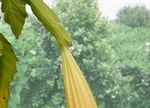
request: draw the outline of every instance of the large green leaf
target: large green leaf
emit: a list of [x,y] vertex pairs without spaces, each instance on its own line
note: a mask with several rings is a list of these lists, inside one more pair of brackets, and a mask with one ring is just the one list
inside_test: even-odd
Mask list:
[[0,108],[7,108],[8,98],[9,100],[9,85],[10,83],[13,79],[14,75],[16,72],[16,63],[18,60],[12,49],[12,47],[10,43],[6,40],[2,34],[0,34]]
[[2,12],[6,14],[4,14],[4,19],[6,23],[10,24],[12,31],[16,37],[17,38],[18,38],[20,34],[22,29],[23,29],[23,24],[24,26],[25,19],[27,15],[26,11],[25,10],[25,2],[22,0],[2,0]]
[[26,2],[30,5],[33,12],[36,16],[52,34],[56,39],[58,41],[59,45],[64,46],[64,45],[67,46],[71,43],[71,38],[68,33],[65,29],[61,24],[59,19],[55,13],[42,1],[44,0],[26,0]]

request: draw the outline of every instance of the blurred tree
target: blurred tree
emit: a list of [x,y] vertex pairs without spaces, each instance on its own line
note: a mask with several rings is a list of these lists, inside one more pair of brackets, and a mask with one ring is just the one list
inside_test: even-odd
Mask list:
[[122,8],[118,13],[118,21],[130,27],[150,27],[150,11],[146,8],[143,6],[136,6],[134,7],[129,6]]
[[116,54],[118,57],[116,64],[121,74],[120,78],[122,78],[121,82],[120,83],[120,93],[119,91],[120,97],[120,101],[117,108],[149,108],[150,106],[150,73],[149,71],[150,67],[149,52],[149,44],[150,40],[149,37],[150,33],[149,28],[144,28],[142,27],[133,29],[127,26],[121,24],[117,24],[113,23],[112,28],[111,26],[112,34],[111,43],[112,47],[116,53]]

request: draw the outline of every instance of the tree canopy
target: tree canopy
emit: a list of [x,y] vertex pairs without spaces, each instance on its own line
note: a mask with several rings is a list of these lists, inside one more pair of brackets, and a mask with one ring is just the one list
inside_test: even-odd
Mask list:
[[134,7],[128,6],[124,7],[118,12],[118,18],[119,22],[120,22],[128,26],[133,27],[150,27],[150,11],[146,8],[143,6],[136,6]]

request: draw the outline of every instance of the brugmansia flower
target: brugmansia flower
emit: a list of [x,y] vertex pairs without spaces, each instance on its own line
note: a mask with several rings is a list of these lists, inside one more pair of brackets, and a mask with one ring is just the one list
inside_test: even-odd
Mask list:
[[63,46],[61,49],[62,51],[62,65],[63,77],[65,89],[65,91],[67,102],[68,108],[98,108],[93,95],[92,94],[92,93],[79,67],[73,57],[68,47]]

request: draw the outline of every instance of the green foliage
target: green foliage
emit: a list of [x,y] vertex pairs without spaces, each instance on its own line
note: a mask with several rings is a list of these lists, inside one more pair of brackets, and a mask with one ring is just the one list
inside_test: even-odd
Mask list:
[[119,22],[120,22],[130,27],[150,27],[150,11],[143,6],[137,6],[133,7],[127,6],[129,7],[125,7],[120,10],[118,14],[118,18]]
[[27,16],[27,14],[25,10],[25,2],[22,0],[15,0],[15,2],[12,0],[2,0],[2,12],[6,14],[4,14],[4,19],[6,23],[10,24],[12,32],[13,32],[16,37],[17,38],[18,38],[20,34],[22,29],[23,29],[23,24],[24,26],[25,19]]
[[[143,68],[144,70],[148,71],[149,59],[149,46],[147,45],[150,41],[149,37],[150,33],[148,28],[141,28],[143,27],[133,29],[123,25],[119,24],[113,24],[112,29],[112,42],[113,40],[112,46],[119,55],[118,59],[120,62],[120,64],[124,63],[124,65],[136,66],[139,67],[139,66]],[[132,63],[131,61],[132,59]],[[121,49],[123,50],[120,50]]]
[[117,66],[121,74],[121,76],[120,76],[122,79],[120,83],[120,90],[118,94],[120,95],[119,100],[120,101],[117,108],[123,107],[128,108],[149,108],[150,106],[150,81],[149,77],[150,75],[149,70],[150,66],[149,57],[149,52],[150,48],[149,44],[150,40],[149,38],[150,32],[148,28],[141,28],[143,27],[132,29],[129,27],[125,26],[121,24],[116,24],[114,22],[111,28],[112,32],[112,36],[111,41],[112,47],[116,53],[118,57],[116,66]]

